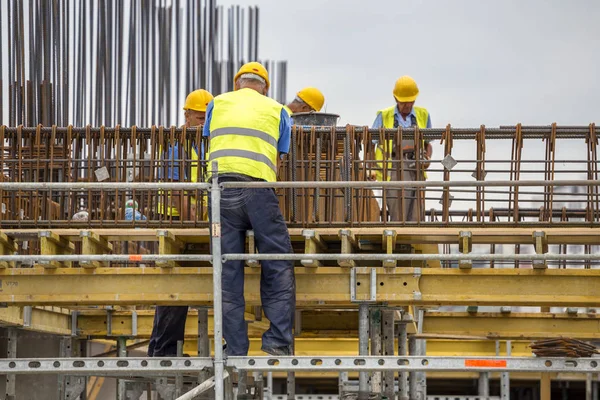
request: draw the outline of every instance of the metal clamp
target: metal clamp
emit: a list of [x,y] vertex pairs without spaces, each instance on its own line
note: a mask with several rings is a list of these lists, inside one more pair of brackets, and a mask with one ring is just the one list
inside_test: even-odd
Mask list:
[[370,295],[368,300],[361,300],[357,299],[356,287],[360,283],[357,280],[357,267],[353,267],[350,271],[350,298],[351,302],[357,303],[372,302],[376,302],[377,294],[377,284],[376,269],[371,267],[370,271]]

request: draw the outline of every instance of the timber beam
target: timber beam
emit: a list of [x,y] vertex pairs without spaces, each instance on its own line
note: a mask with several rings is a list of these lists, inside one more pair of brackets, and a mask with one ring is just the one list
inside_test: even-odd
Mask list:
[[[548,245],[586,245],[597,245],[600,241],[600,227],[555,227],[551,226],[521,227],[517,225],[508,229],[504,227],[451,227],[427,227],[423,226],[407,227],[353,228],[352,233],[363,250],[377,250],[382,248],[383,236],[383,230],[395,231],[397,244],[456,244],[456,239],[462,231],[468,230],[472,235],[472,244],[516,244],[531,245],[534,232],[544,231]],[[165,229],[140,228],[136,229],[120,228],[108,229],[104,228],[92,229],[98,235],[104,237],[109,241],[158,241],[157,232]],[[0,231],[12,239],[25,240],[36,240],[41,231],[49,231],[71,241],[81,241],[80,229],[22,229],[16,230],[6,229]],[[186,243],[209,243],[209,232],[207,228],[178,228],[167,230]],[[314,232],[318,233],[320,240],[327,245],[340,242],[339,228],[314,228]],[[292,241],[305,241],[303,234],[304,229],[296,228],[289,228],[289,233]]]
[[[600,269],[551,269],[545,270],[523,269],[474,269],[470,270],[427,268],[398,268],[394,269],[376,268],[376,301],[393,305],[478,305],[529,306],[599,307]],[[0,269],[0,278],[3,282],[0,301],[12,305],[132,305],[153,304],[176,305],[211,305],[213,300],[212,267],[165,268],[148,267],[87,269],[79,268],[59,268],[52,270],[36,267]],[[334,267],[312,268],[296,267],[297,307],[331,306],[342,305],[351,306],[351,274],[346,268]],[[260,305],[260,271],[247,269],[245,279],[246,304]],[[356,297],[368,297],[371,289],[371,268],[356,267]]]
[[[14,254],[17,250],[17,246],[14,240],[5,234],[0,231],[0,255],[10,255]],[[14,262],[0,262],[0,268],[14,268],[16,263]]]
[[[41,251],[41,255],[69,255],[75,253],[75,245],[67,238],[57,234],[52,231],[41,231],[39,234]],[[72,267],[72,262],[68,261],[63,262],[52,261],[48,262],[40,262],[40,265],[46,268]]]

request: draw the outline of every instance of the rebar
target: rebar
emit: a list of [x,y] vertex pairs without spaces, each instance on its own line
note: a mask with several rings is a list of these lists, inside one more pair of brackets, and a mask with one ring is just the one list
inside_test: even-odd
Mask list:
[[[199,88],[207,89],[216,95],[233,89],[234,69],[249,61],[258,61],[258,7],[249,7],[248,16],[232,13],[228,21],[222,21],[223,9],[213,0],[144,1],[126,0],[115,1],[97,0],[74,2],[52,0],[20,1],[7,1],[0,15],[0,25],[6,28],[7,35],[0,34],[0,45],[5,52],[0,64],[0,123],[31,126],[56,124],[61,126],[90,124],[113,126],[120,124],[149,126],[154,123],[179,125],[183,120],[181,109],[187,93]],[[286,62],[269,62],[272,76],[270,94],[281,103],[285,101]],[[250,34],[246,37],[234,34],[246,22]],[[235,46],[241,50],[235,53],[223,54],[223,46]],[[5,60],[9,71],[3,73]]]

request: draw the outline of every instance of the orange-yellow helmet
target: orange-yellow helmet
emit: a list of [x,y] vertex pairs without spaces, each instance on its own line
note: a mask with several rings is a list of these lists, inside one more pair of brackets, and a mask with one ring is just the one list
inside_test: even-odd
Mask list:
[[321,91],[316,88],[312,87],[308,87],[301,90],[297,93],[297,97],[299,98],[311,107],[315,111],[319,112],[322,108],[324,104],[325,100],[324,96]]
[[244,74],[249,73],[255,74],[261,77],[265,80],[267,90],[270,86],[269,75],[265,67],[261,64],[257,62],[250,62],[241,66],[234,78],[234,84],[240,76]]
[[193,110],[202,112],[206,112],[207,106],[213,99],[212,94],[207,91],[203,89],[198,89],[188,94],[186,98],[185,104],[183,108],[185,110]]
[[418,87],[414,79],[409,76],[402,76],[396,81],[395,86],[393,92],[394,96],[398,102],[405,102],[407,103],[415,101],[419,93]]

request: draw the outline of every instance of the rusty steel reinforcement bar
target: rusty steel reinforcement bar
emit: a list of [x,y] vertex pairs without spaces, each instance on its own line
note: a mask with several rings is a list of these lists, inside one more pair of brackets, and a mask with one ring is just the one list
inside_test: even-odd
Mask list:
[[[303,188],[309,187],[316,188],[363,188],[378,189],[382,188],[447,187],[544,187],[550,183],[536,180],[522,180],[518,181],[502,180],[500,181],[389,181],[384,182],[370,181],[313,181],[291,182],[223,182],[219,184],[222,188]],[[84,190],[173,190],[210,190],[211,184],[207,183],[155,182],[109,182],[105,183],[95,182],[1,182],[0,189],[8,191],[31,190],[67,190],[71,191]],[[600,180],[553,180],[551,186],[563,187],[578,186],[585,187],[600,186]]]
[[[599,372],[600,357],[586,358],[518,357],[463,357],[441,356],[437,357],[417,356],[366,356],[318,357],[270,356],[272,357],[229,357],[224,361],[227,367],[239,370],[266,371],[382,371],[390,370],[403,371],[460,371],[483,372],[487,371],[508,372],[552,372],[593,373]],[[200,370],[212,368],[213,358],[131,358],[123,359],[113,358],[36,358],[0,359],[0,370],[14,374],[67,374],[81,376],[171,376],[183,373],[195,374]]]
[[[257,254],[223,254],[221,260],[225,261],[236,260],[287,260],[300,261],[308,259],[326,261],[346,260],[365,261],[384,261],[388,260],[407,261],[424,261],[439,260],[443,261],[466,260],[517,260],[521,261],[544,260],[600,260],[600,254],[555,254],[551,253],[539,254],[437,254],[374,254],[368,253],[354,254]],[[191,254],[131,254],[127,255],[0,255],[0,262],[49,262],[53,261],[60,262],[83,262],[87,261],[110,262],[140,262],[163,261],[213,261],[213,255]]]

